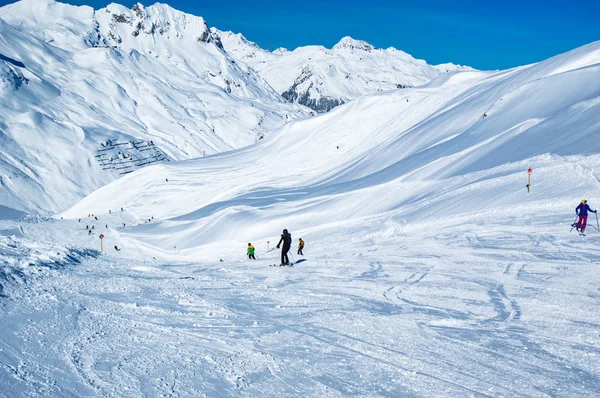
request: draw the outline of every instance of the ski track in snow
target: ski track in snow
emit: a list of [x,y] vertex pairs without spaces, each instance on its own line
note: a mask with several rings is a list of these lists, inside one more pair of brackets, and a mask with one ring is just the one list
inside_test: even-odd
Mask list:
[[[292,268],[267,267],[269,260],[190,264],[91,258],[65,268],[55,267],[42,274],[31,274],[18,284],[6,282],[5,295],[1,300],[0,374],[1,396],[191,396],[427,396],[452,397],[475,396],[592,396],[600,390],[600,319],[597,309],[600,292],[593,282],[600,258],[595,251],[600,235],[590,234],[585,241],[558,228],[547,232],[505,231],[503,222],[477,221],[466,226],[457,224],[431,236],[407,234],[387,239],[374,250],[367,240],[361,245],[340,243],[334,254],[315,244],[307,261]],[[277,252],[264,254],[276,258]]]

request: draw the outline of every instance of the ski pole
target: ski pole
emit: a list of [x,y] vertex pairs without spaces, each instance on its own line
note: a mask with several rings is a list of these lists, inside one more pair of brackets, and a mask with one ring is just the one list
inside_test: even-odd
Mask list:
[[597,229],[600,233],[600,225],[598,219],[598,215],[596,211],[595,215],[596,213],[597,225]]

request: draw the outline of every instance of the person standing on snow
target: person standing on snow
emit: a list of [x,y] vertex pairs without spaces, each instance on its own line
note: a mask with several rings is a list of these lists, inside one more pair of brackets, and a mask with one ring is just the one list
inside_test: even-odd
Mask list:
[[584,233],[587,223],[588,211],[596,214],[597,210],[592,210],[587,203],[587,199],[583,199],[580,203],[575,210],[579,218],[578,217],[577,229],[580,233],[580,234],[585,236]]
[[304,242],[301,237],[299,240],[298,247],[298,255],[303,255]]
[[283,233],[281,234],[281,238],[279,242],[276,247],[279,249],[281,245],[282,242],[284,244],[283,245],[281,253],[281,265],[289,265],[289,259],[287,254],[289,251],[291,247],[292,237],[290,233],[289,234],[287,229],[283,229]]
[[249,258],[249,259],[253,259],[256,260],[254,253],[255,251],[255,247],[250,243],[248,243],[247,254]]

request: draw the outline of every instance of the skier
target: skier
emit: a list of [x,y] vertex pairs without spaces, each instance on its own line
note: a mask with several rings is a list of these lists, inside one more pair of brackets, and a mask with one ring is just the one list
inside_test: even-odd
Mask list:
[[304,242],[301,237],[299,240],[298,247],[298,255],[303,255]]
[[592,210],[587,203],[587,199],[583,199],[580,203],[575,210],[578,216],[577,230],[581,235],[585,236],[584,232],[587,224],[588,211],[595,213],[598,211],[596,210]]
[[283,245],[281,253],[281,264],[279,265],[289,265],[289,259],[287,254],[289,251],[291,247],[292,237],[290,233],[289,234],[287,229],[283,229],[280,240],[276,247],[279,249],[283,241]]
[[247,254],[250,260],[251,259],[257,260],[256,259],[254,254],[255,250],[255,247],[250,243],[248,243]]

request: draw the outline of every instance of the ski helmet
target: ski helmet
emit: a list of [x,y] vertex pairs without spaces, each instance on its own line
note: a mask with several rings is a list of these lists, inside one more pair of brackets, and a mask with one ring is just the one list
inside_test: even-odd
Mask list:
[[582,199],[581,203],[582,202],[583,203],[587,203],[587,200],[586,199]]
[[288,230],[287,229],[283,229],[283,233],[288,233]]
[[248,246],[251,246],[251,243],[248,243]]

